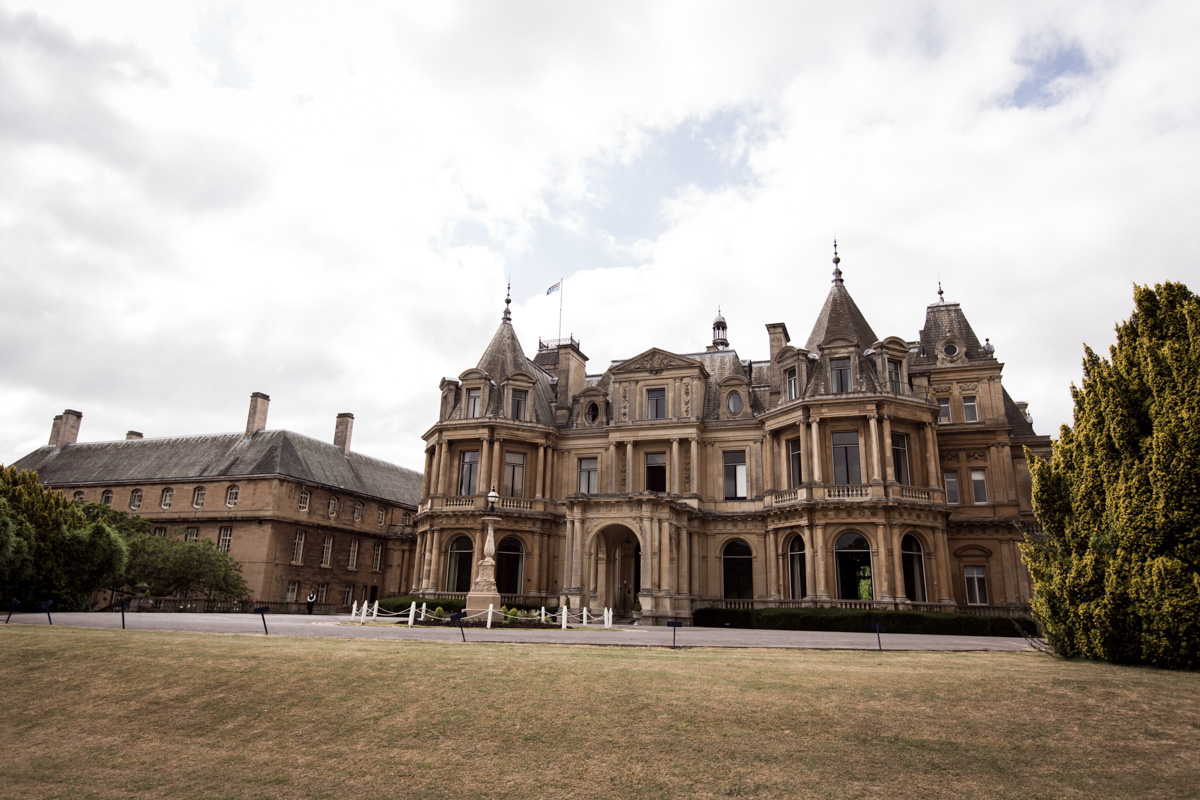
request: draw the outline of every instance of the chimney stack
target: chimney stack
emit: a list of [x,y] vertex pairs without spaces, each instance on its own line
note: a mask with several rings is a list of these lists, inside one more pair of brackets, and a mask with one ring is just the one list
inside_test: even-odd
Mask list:
[[249,437],[257,432],[265,430],[269,400],[269,396],[260,392],[255,392],[251,396],[245,436]]
[[141,432],[131,430],[126,432],[126,440],[139,440],[143,438],[142,432]]
[[73,444],[77,442],[82,416],[81,412],[69,409],[65,409],[62,415],[56,415],[52,428],[50,444],[58,449],[67,444]]
[[351,413],[341,413],[337,415],[334,437],[334,444],[342,450],[345,455],[349,455],[354,415]]

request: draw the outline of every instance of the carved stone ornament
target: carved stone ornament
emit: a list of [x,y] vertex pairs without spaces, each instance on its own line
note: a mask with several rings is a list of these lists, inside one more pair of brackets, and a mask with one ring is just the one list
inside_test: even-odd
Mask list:
[[957,462],[959,459],[959,453],[946,451],[941,451],[939,455],[941,462]]
[[968,461],[984,461],[987,457],[987,450],[972,450],[965,452],[965,456]]
[[659,353],[651,353],[644,357],[637,359],[622,366],[631,371],[638,370],[645,370],[657,374],[668,368],[686,366],[688,362]]
[[946,384],[948,385],[936,385],[930,387],[930,391],[934,393],[949,393],[952,389],[952,385]]
[[958,386],[961,391],[976,391],[978,384],[976,383],[959,383]]
[[623,421],[628,421],[628,385],[623,384],[621,388],[621,416]]
[[683,382],[683,416],[690,416],[690,406],[691,380]]

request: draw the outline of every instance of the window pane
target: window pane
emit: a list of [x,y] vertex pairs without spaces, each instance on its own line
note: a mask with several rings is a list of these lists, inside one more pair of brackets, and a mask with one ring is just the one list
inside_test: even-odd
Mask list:
[[469,389],[467,392],[467,417],[474,418],[480,416],[480,405],[481,389]]
[[939,423],[950,423],[951,419],[950,402],[949,398],[938,398],[937,400],[939,407]]
[[504,495],[510,497],[523,497],[525,479],[524,475],[525,455],[521,453],[506,452],[505,457],[504,488],[503,486]]
[[744,499],[747,493],[746,478],[746,458],[745,451],[733,451],[723,453],[724,467],[724,493],[725,499]]
[[796,368],[785,370],[785,382],[786,398],[790,401],[798,398],[798,378]]
[[797,488],[801,486],[803,481],[802,468],[802,440],[799,438],[789,440],[790,488]]
[[978,418],[976,398],[972,396],[968,397],[963,397],[964,422],[977,422]]
[[958,504],[961,502],[959,488],[958,471],[949,471],[944,473],[944,478],[946,493],[947,503],[952,504]]
[[665,389],[647,389],[647,418],[652,419],[661,419],[666,417],[665,400]]
[[839,484],[861,484],[857,432],[834,432],[832,436],[834,471],[834,483]]
[[579,473],[578,490],[580,493],[587,494],[595,493],[597,489],[598,458],[581,458],[579,461]]
[[985,474],[985,471],[981,469],[972,469],[971,474],[972,486],[974,503],[979,504],[984,504],[988,502]]
[[901,393],[902,384],[901,383],[901,364],[897,361],[889,359],[887,364],[888,368],[888,378],[890,386],[890,390],[894,393]]
[[512,418],[516,420],[524,420],[526,417],[526,412],[527,390],[513,390],[512,395]]
[[849,358],[840,358],[838,359],[830,359],[831,383],[831,391],[835,393],[849,392],[851,383],[850,376],[851,371]]
[[476,492],[479,451],[466,451],[460,454],[460,469],[458,495],[474,495]]
[[645,490],[652,492],[666,492],[666,453],[646,453],[645,458]]
[[907,445],[907,436],[903,434],[892,434],[892,450],[894,471],[897,482],[903,485],[911,485]]

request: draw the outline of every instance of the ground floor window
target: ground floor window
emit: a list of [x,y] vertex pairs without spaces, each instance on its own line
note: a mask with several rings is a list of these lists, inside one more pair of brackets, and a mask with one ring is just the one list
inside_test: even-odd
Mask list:
[[727,599],[753,599],[752,550],[743,540],[735,539],[726,544],[722,552],[723,586],[723,597]]
[[294,580],[288,582],[285,600],[290,603],[292,602],[296,602],[299,590],[299,582]]
[[855,600],[874,600],[870,543],[864,536],[856,532],[847,532],[840,536],[835,545],[835,556],[838,599]]
[[327,596],[329,584],[327,583],[322,583],[317,585],[316,594],[316,602],[325,604]]
[[967,605],[987,605],[989,601],[986,577],[986,569],[982,566],[967,566],[963,568],[965,574]]
[[923,548],[919,540],[913,534],[907,534],[903,538],[901,546],[905,596],[909,600],[915,602],[927,602]]
[[496,560],[496,571],[497,591],[502,594],[521,594],[523,586],[523,547],[521,541],[515,537],[510,536],[503,539],[497,547]]
[[219,528],[218,542],[217,544],[219,552],[226,553],[230,552],[232,537],[232,526],[228,526]]
[[341,605],[346,606],[351,605],[353,597],[353,586],[346,586],[343,591],[342,600]]
[[451,543],[448,551],[446,591],[453,592],[470,592],[471,575],[474,550],[473,544],[470,538],[466,536],[458,536]]
[[790,595],[792,599],[803,599],[807,594],[805,552],[803,537],[795,534],[789,542],[788,553]]

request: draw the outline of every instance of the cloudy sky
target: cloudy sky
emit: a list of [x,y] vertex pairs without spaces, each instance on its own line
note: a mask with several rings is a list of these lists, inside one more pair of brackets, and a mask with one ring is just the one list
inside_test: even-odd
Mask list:
[[268,425],[331,441],[337,412],[355,413],[354,450],[416,468],[422,465],[420,436],[436,419],[439,380],[473,367],[500,320],[506,283],[511,280],[514,324],[527,353],[559,333],[559,297],[545,290],[563,277],[562,333],[580,339],[592,373],[652,346],[690,353],[708,345],[718,305],[741,358],[767,357],[766,323],[783,321],[802,345],[829,288],[832,238],[838,237],[847,287],[879,335],[915,339],[939,284],[996,347],[1010,394],[1029,403],[1038,432],[1053,434],[1070,419],[1069,385],[1079,380],[1083,343],[1106,351],[1115,323],[1130,313],[1132,284],[1177,280],[1200,288],[1200,7],[1193,2],[569,3],[192,3],[0,1],[0,462],[9,462],[47,442],[52,417],[67,407],[84,412],[81,441],[241,431],[252,391],[272,396]]

